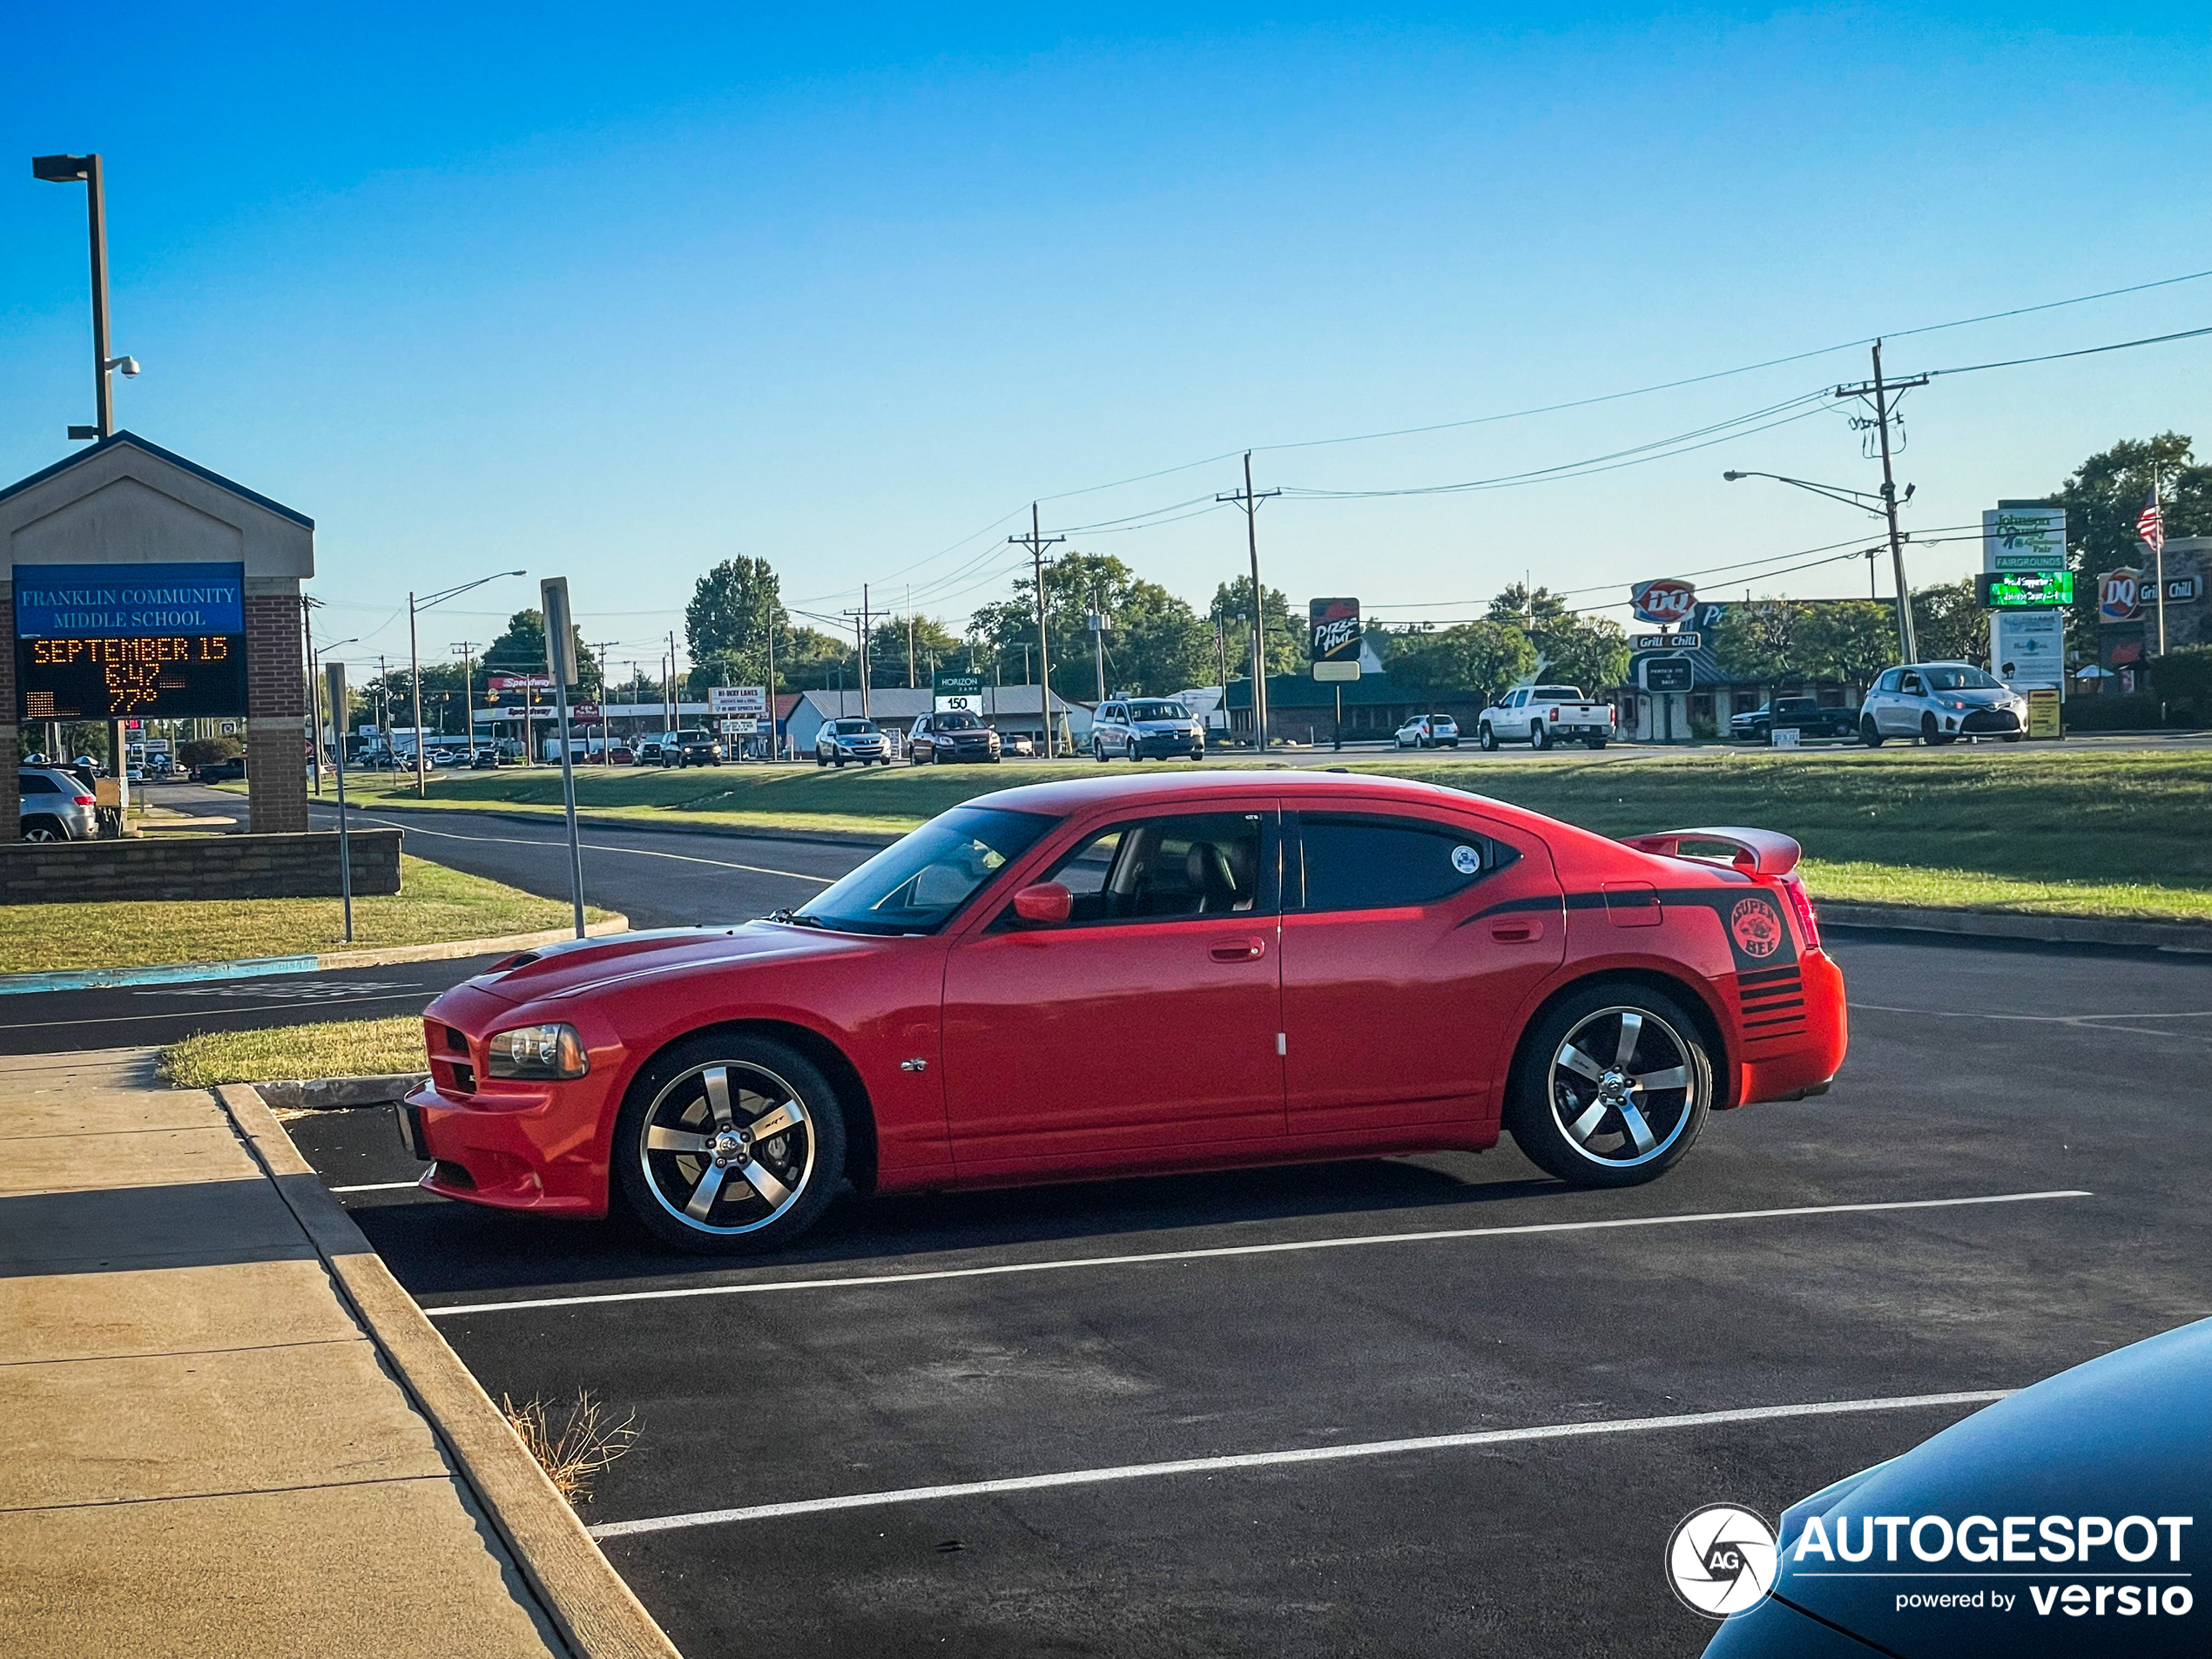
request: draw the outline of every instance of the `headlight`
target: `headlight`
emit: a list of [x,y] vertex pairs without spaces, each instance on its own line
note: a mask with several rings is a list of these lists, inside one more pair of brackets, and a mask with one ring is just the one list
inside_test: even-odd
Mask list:
[[489,1041],[489,1074],[493,1077],[538,1079],[573,1079],[586,1076],[590,1066],[578,1034],[572,1026],[563,1023],[534,1025],[496,1033]]

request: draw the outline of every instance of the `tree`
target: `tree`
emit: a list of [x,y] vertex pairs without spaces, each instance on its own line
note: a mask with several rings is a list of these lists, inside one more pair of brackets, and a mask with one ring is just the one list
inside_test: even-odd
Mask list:
[[2146,441],[2125,440],[2085,461],[2047,502],[2067,509],[2070,563],[2077,574],[2076,603],[2069,622],[2081,637],[2095,637],[2099,583],[2105,571],[2118,568],[2149,569],[2152,555],[2136,536],[2135,523],[2158,475],[2167,534],[2169,537],[2212,533],[2212,467],[2194,463],[2191,438],[2171,431]]
[[1897,638],[1894,606],[1878,601],[1849,600],[1810,604],[1794,635],[1800,668],[1808,676],[1864,686],[1896,661]]
[[[504,632],[486,648],[479,661],[479,669],[485,676],[543,674],[546,673],[545,632],[542,611],[534,608],[513,613]],[[571,622],[571,633],[581,684],[598,684],[598,664],[583,640],[581,631]],[[430,684],[428,672],[425,671],[426,691]],[[403,681],[404,674],[395,674],[395,681]],[[426,703],[425,718],[428,725],[428,713]]]
[[1439,631],[1417,630],[1384,635],[1377,643],[1386,646],[1385,667],[1393,682],[1426,692],[1433,689],[1473,689],[1494,703],[1512,685],[1536,672],[1536,648],[1521,628],[1483,620]]
[[779,581],[765,560],[740,556],[718,563],[698,578],[685,612],[685,637],[695,664],[692,678],[707,671],[707,684],[765,685],[771,629],[779,637],[790,625],[780,599]]
[[2159,697],[2173,704],[2193,709],[2200,719],[2212,709],[2212,644],[2201,644],[2173,650],[2152,659],[2148,665],[2149,678]]
[[801,624],[779,638],[778,663],[779,678],[786,686],[799,690],[818,690],[834,686],[841,670],[847,684],[857,686],[853,647],[839,637]]
[[[1227,630],[1229,672],[1232,678],[1250,674],[1252,583],[1247,574],[1217,587],[1206,615],[1209,625]],[[1291,617],[1287,598],[1280,590],[1270,588],[1265,590],[1264,623],[1267,670],[1271,675],[1299,673],[1305,666],[1307,641],[1305,629]]]
[[[1157,695],[1211,681],[1212,637],[1188,604],[1157,583],[1138,579],[1123,562],[1114,556],[1071,551],[1045,568],[1045,597],[1054,690],[1064,698],[1089,701],[1096,696],[1095,645],[1086,618],[1096,604],[1110,618],[1103,643],[1109,690]],[[1018,671],[1026,647],[1034,658],[1036,627],[1034,583],[1026,577],[1017,578],[1008,599],[979,608],[971,620],[971,635],[1003,670]]]
[[891,616],[878,623],[871,633],[869,655],[871,684],[879,686],[930,686],[934,666],[964,655],[965,644],[935,619],[917,615],[913,617],[910,664],[908,618]]
[[1625,631],[1608,619],[1577,615],[1568,608],[1564,597],[1544,588],[1515,583],[1499,593],[1490,604],[1486,620],[1495,624],[1522,627],[1543,661],[1537,672],[1549,681],[1576,684],[1588,694],[1622,682],[1629,670],[1629,654]]
[[1988,613],[1980,607],[1975,582],[1970,577],[1953,583],[1942,584],[1916,590],[1912,596],[1915,642],[1920,659],[1986,663],[1990,644]]
[[1729,604],[1709,631],[1709,644],[1719,665],[1736,681],[1746,683],[1770,683],[1795,678],[1804,672],[1797,653],[1797,634],[1808,608],[1791,600],[1766,598],[1752,602]]

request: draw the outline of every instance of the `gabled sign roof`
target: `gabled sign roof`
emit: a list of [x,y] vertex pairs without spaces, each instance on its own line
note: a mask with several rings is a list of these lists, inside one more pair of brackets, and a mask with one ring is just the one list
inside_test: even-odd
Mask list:
[[315,524],[311,517],[218,474],[186,458],[127,430],[118,432],[80,449],[65,459],[5,487],[0,487],[0,502],[47,481],[118,446],[128,445],[189,473],[212,485],[312,530]]

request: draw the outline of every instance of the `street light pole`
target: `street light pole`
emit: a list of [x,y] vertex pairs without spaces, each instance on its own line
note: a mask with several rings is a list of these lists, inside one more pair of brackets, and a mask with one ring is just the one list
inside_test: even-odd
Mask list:
[[427,794],[425,745],[423,740],[421,674],[417,641],[417,613],[502,577],[523,576],[524,570],[498,573],[431,595],[419,601],[411,590],[408,597],[411,690],[415,732],[415,770],[418,798]]

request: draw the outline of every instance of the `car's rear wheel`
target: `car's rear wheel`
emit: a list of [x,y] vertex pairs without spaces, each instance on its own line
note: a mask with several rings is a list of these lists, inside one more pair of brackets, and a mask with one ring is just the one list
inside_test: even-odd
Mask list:
[[1885,738],[1871,716],[1865,716],[1860,722],[1859,735],[1861,742],[1869,748],[1880,747]]
[[71,838],[58,820],[50,818],[34,818],[24,820],[22,837],[24,840],[41,843],[64,841]]
[[1541,721],[1532,723],[1530,742],[1532,748],[1540,751],[1548,750],[1550,746],[1550,738],[1548,726]]
[[664,1242],[705,1254],[779,1249],[808,1228],[828,1204],[843,1174],[846,1135],[840,1103],[825,1077],[804,1055],[778,1042],[738,1035],[709,1035],[680,1042],[650,1063],[631,1085],[617,1123],[612,1152],[622,1197],[638,1222]]
[[1513,1082],[1504,1119],[1521,1151],[1547,1172],[1573,1185],[1619,1188],[1654,1180],[1686,1154],[1703,1128],[1713,1094],[1712,1067],[1696,1026],[1676,1001],[1635,982],[1600,982],[1572,994],[1553,1009],[1527,1039]]

